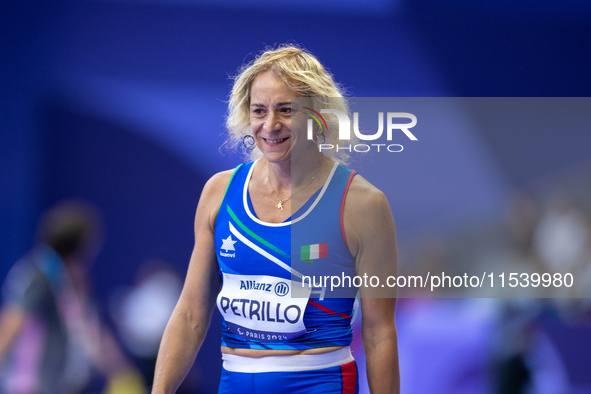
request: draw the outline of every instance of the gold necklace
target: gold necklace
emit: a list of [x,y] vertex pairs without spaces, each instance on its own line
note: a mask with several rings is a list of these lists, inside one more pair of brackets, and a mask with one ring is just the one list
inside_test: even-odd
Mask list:
[[267,180],[272,189],[273,192],[275,196],[279,201],[279,202],[276,206],[277,209],[283,210],[283,204],[285,203],[298,193],[304,189],[311,184],[311,183],[315,178],[318,173],[321,166],[321,164],[317,169],[315,174],[314,175],[307,184],[288,197],[284,200],[281,200],[281,199],[277,194],[274,189],[269,179],[269,169],[267,175]]

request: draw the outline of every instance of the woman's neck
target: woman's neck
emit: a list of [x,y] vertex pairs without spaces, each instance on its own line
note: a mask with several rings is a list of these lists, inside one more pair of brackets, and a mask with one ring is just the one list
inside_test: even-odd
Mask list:
[[294,160],[284,163],[274,163],[266,162],[266,173],[268,180],[279,189],[283,190],[287,189],[296,190],[309,183],[312,177],[315,177],[326,158],[320,153],[315,154],[304,159]]

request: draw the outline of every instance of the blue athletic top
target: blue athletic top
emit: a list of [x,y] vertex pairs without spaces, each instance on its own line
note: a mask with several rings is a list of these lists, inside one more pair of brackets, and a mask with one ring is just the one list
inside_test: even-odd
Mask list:
[[344,275],[352,278],[355,274],[355,261],[346,244],[342,222],[343,208],[347,191],[355,172],[342,165],[335,164],[324,186],[299,210],[288,221],[281,223],[267,223],[257,218],[249,201],[248,186],[256,161],[237,166],[231,178],[216,219],[215,230],[215,241],[220,274],[223,278],[223,286],[216,303],[223,318],[222,345],[234,348],[275,349],[302,349],[350,345],[352,338],[351,324],[354,310],[354,293],[338,288],[331,289],[331,283],[320,283],[317,278],[321,275]]

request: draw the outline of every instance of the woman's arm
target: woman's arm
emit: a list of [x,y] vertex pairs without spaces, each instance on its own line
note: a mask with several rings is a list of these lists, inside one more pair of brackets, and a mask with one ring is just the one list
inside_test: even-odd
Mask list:
[[186,278],[182,293],[169,321],[162,339],[158,355],[152,394],[174,393],[190,369],[200,348],[208,329],[216,298],[221,285],[221,280],[219,276],[214,241],[214,229],[216,216],[232,172],[227,171],[218,174],[211,178],[204,187],[197,210],[195,218],[195,245],[192,253]]
[[361,288],[362,336],[366,357],[367,375],[371,394],[400,393],[400,381],[395,316],[396,292],[387,286],[387,277],[397,273],[397,252],[395,226],[391,211],[385,195],[360,176],[356,176],[350,187],[345,206],[345,231],[350,251],[356,258],[356,275],[371,277],[376,275],[379,279],[379,283],[375,288],[370,286]]
[[362,298],[361,302],[362,312],[362,336],[366,359],[366,370],[371,394],[384,393],[400,393],[400,379],[398,359],[397,334],[394,318],[394,313],[396,300],[391,298]]

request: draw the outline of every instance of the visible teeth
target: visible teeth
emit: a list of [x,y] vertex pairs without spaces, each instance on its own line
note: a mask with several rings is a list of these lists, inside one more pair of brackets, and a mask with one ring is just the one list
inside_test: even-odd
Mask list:
[[279,143],[287,139],[288,138],[284,138],[280,139],[276,139],[274,140],[266,139],[267,142],[272,143],[274,144]]

